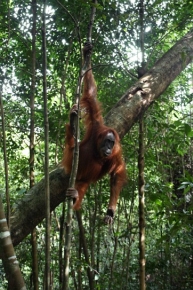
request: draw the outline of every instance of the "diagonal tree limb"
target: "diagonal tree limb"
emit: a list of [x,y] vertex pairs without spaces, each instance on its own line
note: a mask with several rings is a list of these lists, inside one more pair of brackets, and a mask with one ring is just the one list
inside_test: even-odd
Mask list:
[[126,92],[112,109],[110,110],[105,119],[106,125],[114,128],[118,131],[121,138],[127,133],[134,124],[140,117],[149,107],[167,88],[172,82],[186,67],[193,59],[193,29],[179,40],[168,52],[163,55],[149,71],[145,74],[130,88]]
[[[12,211],[11,222],[12,226],[11,237],[12,235],[13,244],[16,245],[24,239],[36,225],[38,225],[45,217],[46,212],[45,205],[45,180],[44,178],[27,192],[23,198],[15,205]],[[69,176],[65,175],[62,168],[58,168],[51,172],[49,180],[50,182],[50,208],[52,212],[59,204],[65,200],[65,196],[69,181]]]
[[[167,88],[171,83],[180,73],[193,59],[193,30],[192,30],[174,45],[155,65],[126,92],[115,106],[111,110],[108,114],[105,119],[106,124],[116,129],[122,138],[140,117],[149,107]],[[32,188],[27,193],[14,208],[11,218],[11,233],[14,245],[16,245],[24,239],[27,235],[38,223],[42,221],[45,216],[44,193],[44,178]],[[65,175],[62,168],[59,168],[50,173],[50,197],[51,211],[62,202],[65,200],[65,194],[68,184],[68,176]]]

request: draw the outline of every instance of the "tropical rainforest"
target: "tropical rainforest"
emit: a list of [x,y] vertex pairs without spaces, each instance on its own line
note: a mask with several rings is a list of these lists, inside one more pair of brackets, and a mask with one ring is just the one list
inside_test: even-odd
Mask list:
[[[2,202],[0,210],[0,289],[71,289],[130,290],[143,289],[156,290],[193,289],[193,62],[193,0],[97,0],[48,0],[42,1],[6,0],[0,2],[0,192]],[[93,47],[92,56],[92,69],[96,82],[105,124],[116,130],[120,136],[127,175],[127,181],[121,192],[114,219],[112,224],[106,226],[104,219],[110,195],[110,184],[108,175],[89,187],[82,203],[82,209],[71,212],[70,203],[66,198],[66,192],[69,186],[69,176],[65,172],[61,164],[65,141],[66,125],[69,121],[69,112],[76,99],[82,67],[82,49],[88,38],[89,29]],[[10,257],[6,250],[7,244],[10,244],[19,264],[16,272],[10,262]],[[9,242],[1,242],[10,230]],[[80,119],[80,140],[84,130]],[[70,236],[70,244],[65,243]],[[7,223],[3,217],[5,213]]]

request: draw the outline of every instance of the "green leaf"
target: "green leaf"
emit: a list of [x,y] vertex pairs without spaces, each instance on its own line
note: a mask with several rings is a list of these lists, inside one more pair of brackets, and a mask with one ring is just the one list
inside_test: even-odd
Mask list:
[[192,133],[192,132],[191,128],[189,124],[185,123],[184,126],[184,128],[186,136],[190,137]]

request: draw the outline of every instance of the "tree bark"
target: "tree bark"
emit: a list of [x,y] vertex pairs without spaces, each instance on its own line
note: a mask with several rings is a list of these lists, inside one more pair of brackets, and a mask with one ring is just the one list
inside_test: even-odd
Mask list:
[[166,53],[162,56],[150,70],[146,73],[129,89],[126,92],[117,103],[109,112],[105,119],[107,125],[112,127],[116,129],[119,134],[121,138],[127,133],[134,124],[140,117],[149,107],[167,88],[172,82],[186,67],[193,59],[193,30],[192,30],[183,37]]
[[[12,229],[11,234],[12,240],[14,245],[16,245],[22,241],[31,231],[34,227],[40,223],[45,217],[46,213],[45,204],[45,179],[43,179],[29,190],[25,195],[14,207],[12,213],[11,219]],[[65,193],[68,186],[69,176],[65,175],[62,168],[58,168],[50,173],[50,210],[53,211],[60,203],[64,201],[65,197]]]
[[[149,107],[166,89],[171,83],[180,73],[193,59],[193,30],[192,30],[182,38],[142,77],[124,94],[120,100],[111,110],[108,114],[105,119],[106,124],[116,129],[120,136],[123,137],[140,117]],[[15,245],[22,241],[37,224],[42,221],[45,216],[45,201],[44,196],[45,190],[44,179],[31,188],[14,208],[14,211],[11,217],[11,233],[14,246]],[[51,211],[65,199],[65,194],[68,184],[68,178],[60,167],[50,174],[50,203]]]
[[2,201],[0,195],[0,256],[3,262],[3,264],[8,282],[8,290],[26,290],[26,288],[16,256],[14,250],[13,245],[11,241],[10,234],[6,220],[3,206]]

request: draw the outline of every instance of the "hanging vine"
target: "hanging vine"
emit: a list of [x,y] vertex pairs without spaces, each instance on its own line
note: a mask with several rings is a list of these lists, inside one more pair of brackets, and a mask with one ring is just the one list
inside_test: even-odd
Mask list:
[[[139,173],[138,178],[138,182],[139,204],[139,278],[140,290],[145,290],[146,286],[145,279],[145,196],[144,187],[145,183],[144,176],[144,121],[143,116],[142,116],[139,121],[139,143],[138,166]],[[140,32],[140,40],[141,62],[141,66],[138,67],[138,78],[142,77],[145,72],[144,51],[144,0],[140,0],[139,7]]]
[[[69,280],[70,256],[71,243],[72,231],[73,209],[73,199],[77,197],[78,193],[74,187],[77,173],[79,156],[79,102],[81,93],[81,89],[84,76],[87,69],[87,59],[84,65],[81,70],[78,82],[76,93],[76,97],[75,102],[78,108],[78,113],[73,120],[74,124],[72,125],[75,129],[74,136],[75,144],[73,156],[72,168],[69,183],[69,187],[66,194],[67,198],[69,195],[67,212],[66,227],[65,244],[64,253],[64,264],[63,279],[63,283],[62,290],[68,290]],[[97,1],[93,0],[93,4],[91,7],[90,21],[88,27],[88,32],[87,39],[91,44],[92,34],[92,28],[94,20],[96,9],[96,5]],[[88,269],[88,275],[89,279],[90,289],[94,289],[92,284],[93,279],[92,275]],[[77,213],[77,218],[79,223],[79,227],[81,231],[81,218],[80,213]],[[85,255],[87,253],[84,251]]]

